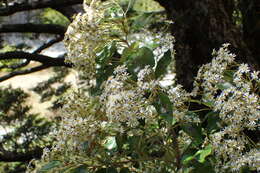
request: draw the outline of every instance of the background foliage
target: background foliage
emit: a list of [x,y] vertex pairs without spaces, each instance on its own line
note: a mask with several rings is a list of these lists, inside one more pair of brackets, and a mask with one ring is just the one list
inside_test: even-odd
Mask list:
[[[0,120],[1,128],[0,148],[1,156],[1,160],[7,162],[1,162],[1,166],[0,168],[1,172],[11,173],[12,172],[24,172],[30,160],[30,155],[34,155],[40,157],[44,147],[51,146],[53,139],[47,135],[55,125],[43,117],[36,114],[29,113],[31,107],[24,104],[26,99],[29,96],[20,89],[5,88],[1,88],[0,92],[0,96],[1,122]],[[29,158],[26,163],[26,157],[29,157]],[[12,162],[12,160],[16,160],[16,162]]]

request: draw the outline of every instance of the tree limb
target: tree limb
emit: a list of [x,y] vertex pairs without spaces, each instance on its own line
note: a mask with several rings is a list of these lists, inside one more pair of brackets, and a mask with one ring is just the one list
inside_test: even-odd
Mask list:
[[0,77],[0,82],[4,81],[11,78],[15,76],[28,74],[31,73],[45,69],[51,66],[45,65],[40,65],[35,67],[24,69],[26,70],[14,71],[9,73],[5,75]]
[[73,20],[73,16],[78,13],[81,12],[83,12],[84,11],[82,5],[76,5],[78,6],[73,6],[59,7],[54,9],[58,11],[61,13],[65,16],[72,22]]
[[15,32],[26,33],[30,32],[35,33],[45,33],[54,34],[58,34],[63,36],[66,31],[67,28],[60,25],[50,24],[39,24],[27,23],[25,24],[10,24],[2,25],[0,28],[0,33],[10,33]]
[[[33,53],[41,53],[41,51],[50,47],[54,44],[59,42],[63,40],[63,37],[61,36],[58,37],[53,39],[46,43],[45,43],[39,47],[35,50],[34,49]],[[26,59],[24,62],[10,65],[5,65],[5,64],[1,66],[0,65],[0,70],[4,68],[8,68],[14,70],[18,68],[24,67],[30,63],[30,60]],[[64,55],[61,57],[60,58],[64,57]]]
[[3,162],[28,162],[33,159],[36,158],[40,158],[42,154],[43,150],[43,148],[38,147],[34,149],[34,150],[26,152],[27,153],[21,153],[14,151],[15,152],[9,151],[5,151],[1,150],[0,155],[0,161]]
[[77,4],[82,4],[83,2],[83,0],[50,0],[42,1],[44,0],[40,0],[36,2],[31,2],[19,3],[15,3],[12,5],[7,6],[9,7],[0,8],[0,16],[4,16],[11,15],[17,12],[26,11],[37,9],[48,8],[57,8],[62,7],[69,6]]
[[35,53],[39,53],[45,49],[46,49],[53,45],[54,44],[59,42],[63,40],[64,37],[63,36],[59,36],[59,37],[53,39],[46,43],[45,43],[41,46],[32,52]]
[[72,64],[65,63],[65,58],[55,58],[47,56],[34,53],[29,53],[21,51],[13,51],[15,52],[10,52],[0,53],[0,60],[17,59],[26,59],[30,61],[36,61],[41,63],[45,65],[52,66],[61,66],[72,67]]
[[13,69],[13,70],[19,68],[23,67],[29,64],[31,62],[29,60],[25,60],[24,62],[16,64],[8,65],[4,65],[0,66],[0,70],[4,68]]
[[11,78],[15,76],[27,74],[42,70],[47,68],[55,66],[59,66],[72,67],[72,64],[66,63],[65,64],[65,59],[64,57],[58,58],[54,58],[47,56],[34,53],[30,53],[19,51],[15,52],[12,52],[0,53],[0,60],[17,59],[26,59],[26,65],[31,61],[36,61],[42,63],[41,65],[35,67],[29,68],[22,70],[14,71],[9,73],[5,75],[0,77],[0,82]]

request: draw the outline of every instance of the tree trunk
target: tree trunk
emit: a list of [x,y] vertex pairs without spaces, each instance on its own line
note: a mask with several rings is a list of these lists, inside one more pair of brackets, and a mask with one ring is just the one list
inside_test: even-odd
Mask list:
[[250,49],[258,64],[260,64],[260,1],[258,0],[240,0],[240,9],[242,14],[243,32],[243,38],[245,41],[245,42]]
[[213,49],[217,49],[224,43],[230,43],[232,52],[236,53],[238,62],[239,61],[245,62],[258,68],[259,64],[256,63],[256,59],[253,58],[251,53],[242,39],[242,34],[235,24],[232,18],[234,7],[234,0],[202,0],[198,1],[190,0],[157,0],[166,10],[169,18],[173,20],[172,33],[176,39],[175,47],[176,53],[176,69],[178,82],[183,85],[185,89],[190,90],[192,89],[192,84],[198,70],[201,65],[211,61],[212,57],[211,54]]

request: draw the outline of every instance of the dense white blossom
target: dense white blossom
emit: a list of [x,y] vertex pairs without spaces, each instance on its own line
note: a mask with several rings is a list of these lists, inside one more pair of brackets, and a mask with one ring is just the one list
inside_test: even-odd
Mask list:
[[[120,57],[125,48],[129,48],[132,43],[137,42],[138,47],[147,46],[154,52],[156,64],[161,59],[165,52],[170,51],[174,55],[173,44],[174,38],[167,33],[147,32],[131,33],[124,18],[118,22],[113,17],[117,15],[123,18],[125,12],[120,8],[113,8],[114,12],[107,18],[106,10],[112,4],[117,7],[115,1],[109,1],[102,3],[98,1],[92,1],[84,6],[85,14],[78,14],[66,33],[66,45],[68,49],[69,61],[73,63],[88,85],[80,86],[67,95],[66,102],[60,113],[63,118],[59,128],[52,134],[56,136],[57,142],[50,153],[47,149],[42,159],[44,161],[59,159],[74,166],[83,163],[88,166],[90,170],[95,170],[113,165],[129,168],[131,172],[163,172],[166,168],[170,172],[176,172],[176,161],[178,157],[185,154],[186,150],[195,145],[195,149],[199,151],[208,145],[212,146],[213,152],[209,154],[214,162],[214,168],[216,172],[238,171],[241,167],[246,166],[255,169],[259,168],[259,150],[256,149],[259,143],[254,143],[246,133],[246,131],[259,131],[260,111],[260,99],[257,91],[259,83],[259,72],[251,71],[247,64],[237,65],[234,60],[235,56],[228,49],[228,44],[224,44],[218,51],[213,51],[214,57],[210,63],[201,66],[195,79],[193,92],[189,93],[175,81],[174,67],[169,69],[166,75],[172,75],[174,81],[172,85],[162,86],[160,79],[155,79],[155,67],[147,65],[136,74],[134,79],[127,66],[120,60],[112,71],[100,85],[99,93],[89,90],[95,88],[96,73],[98,67],[96,59],[102,49],[108,44],[115,40],[118,52]],[[201,127],[199,136],[200,144],[182,127],[186,124]],[[211,113],[217,117],[216,129],[209,131],[205,125]],[[120,150],[112,151],[120,145],[120,138],[132,139],[122,144]],[[194,110],[190,107],[193,102],[204,108],[201,110]],[[131,146],[134,140],[138,140],[138,146],[130,151]],[[116,38],[110,35],[111,31],[118,34]],[[151,43],[160,45],[152,48]],[[138,153],[141,158],[134,158]],[[139,169],[134,165],[139,162]],[[175,127],[179,129],[175,135]],[[185,171],[193,169],[192,166]],[[106,145],[111,141],[111,145]],[[183,167],[179,170],[184,171]]]

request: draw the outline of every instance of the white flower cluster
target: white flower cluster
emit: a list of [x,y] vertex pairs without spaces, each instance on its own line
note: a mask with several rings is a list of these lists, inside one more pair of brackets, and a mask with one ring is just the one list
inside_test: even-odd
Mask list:
[[[204,146],[211,144],[217,164],[215,166],[216,172],[224,172],[229,169],[236,171],[245,166],[252,168],[258,168],[260,151],[255,149],[259,144],[251,140],[246,131],[259,131],[260,111],[260,100],[258,91],[259,87],[259,72],[251,72],[247,64],[241,64],[238,69],[234,70],[237,65],[234,61],[235,55],[228,51],[228,43],[218,50],[213,52],[215,57],[212,62],[202,66],[199,71],[194,83],[194,90],[190,93],[186,92],[181,85],[171,85],[163,88],[155,77],[155,69],[146,65],[137,75],[137,81],[133,80],[124,65],[120,65],[115,68],[113,75],[101,84],[100,93],[93,95],[89,94],[84,87],[69,96],[62,112],[63,121],[55,134],[58,142],[51,152],[46,152],[46,156],[51,155],[53,160],[57,156],[61,160],[72,163],[83,163],[91,167],[93,165],[104,166],[104,159],[110,159],[111,166],[116,161],[128,162],[128,167],[132,169],[138,169],[131,165],[131,156],[110,152],[115,146],[103,147],[109,140],[117,144],[113,139],[126,134],[131,137],[143,137],[151,142],[143,141],[143,147],[152,145],[148,150],[168,151],[170,159],[174,158],[172,154],[176,148],[171,148],[175,139],[169,138],[169,134],[175,124],[179,126],[189,123],[196,123],[201,126],[201,117],[205,116],[203,110],[199,117],[200,110],[190,109],[190,103],[195,102],[207,107],[206,111],[211,111],[219,116],[220,121],[217,125],[221,129],[206,134],[207,129],[203,127],[200,136],[207,136],[204,141]],[[97,66],[95,60],[99,51],[108,43],[115,40],[117,49],[130,48],[131,40],[139,46],[150,47],[155,55],[157,63],[168,49],[173,55],[173,37],[164,33],[156,35],[152,33],[123,33],[127,23],[124,19],[119,22],[115,20],[108,21],[103,18],[107,13],[104,6],[99,4],[102,1],[93,1],[90,5],[84,5],[86,13],[78,15],[70,26],[66,34],[66,43],[69,54],[69,59],[84,76],[87,81],[95,80],[95,75]],[[140,170],[143,169],[147,172],[158,171],[164,163],[171,167],[172,162],[168,163],[163,160],[144,160],[144,167],[140,160]],[[194,139],[181,129],[176,138],[177,144],[181,152],[187,149],[187,144],[191,144]],[[175,122],[165,121],[157,112],[171,112]],[[227,72],[232,76],[227,80],[225,76]],[[159,46],[152,48],[157,39]],[[116,37],[111,40],[109,33]],[[131,144],[124,144],[126,149]],[[162,155],[162,152],[154,153]],[[202,100],[191,100],[195,98]],[[117,50],[119,54],[123,52]]]
[[155,60],[158,61],[163,55],[163,54],[169,50],[172,50],[174,54],[174,51],[173,51],[175,39],[174,38],[170,33],[166,32],[158,32],[147,30],[143,30],[142,32],[134,33],[130,35],[129,35],[128,39],[129,43],[137,42],[141,43],[139,45],[140,47],[145,46],[150,48],[153,49],[153,52],[155,56]]
[[86,151],[90,155],[94,154],[93,151],[84,149],[84,143],[88,143],[89,146],[95,143],[101,143],[101,138],[96,134],[102,132],[104,127],[102,123],[103,116],[102,112],[99,111],[100,107],[98,98],[88,96],[81,92],[77,93],[75,92],[70,94],[66,100],[68,100],[65,106],[62,110],[62,120],[59,128],[55,135],[58,142],[56,144],[51,153],[57,153],[61,152],[64,153],[63,158],[69,157],[72,159],[74,153],[77,151],[77,156],[86,156]]
[[154,72],[152,68],[150,66],[146,66],[144,69],[140,70],[140,71],[137,76],[138,78],[137,84],[140,90],[148,91],[148,90],[152,91],[153,90],[159,85],[158,81],[154,80]]
[[[216,99],[215,108],[214,106],[215,111],[218,111],[222,122],[226,126],[221,131],[216,133],[211,136],[211,140],[216,152],[222,163],[218,163],[221,165],[225,163],[227,167],[230,167],[236,170],[244,166],[248,166],[251,168],[257,168],[255,164],[256,160],[252,160],[248,158],[256,158],[249,154],[257,154],[251,151],[256,149],[252,149],[248,151],[247,147],[251,145],[255,146],[260,145],[254,143],[247,135],[244,131],[258,131],[260,128],[259,122],[260,120],[260,101],[259,96],[253,93],[250,93],[250,91],[246,92],[248,86],[246,84],[244,88],[238,89],[236,87],[232,87],[223,91]],[[258,150],[257,155],[259,155],[260,151]]]
[[231,53],[228,49],[229,44],[224,44],[216,53],[215,49],[212,54],[217,57],[213,58],[212,62],[201,66],[195,79],[194,86],[193,95],[197,95],[198,93],[197,92],[202,89],[204,95],[204,99],[207,100],[213,100],[215,95],[216,94],[218,89],[216,86],[217,84],[225,82],[223,76],[224,71],[227,70],[227,67],[233,64],[235,55]]
[[[255,155],[259,155],[259,151],[256,152],[255,149],[249,146],[255,146],[260,145],[255,143],[247,136],[246,131],[254,131],[259,130],[260,126],[259,124],[260,118],[260,95],[254,92],[255,88],[254,83],[259,85],[259,72],[250,72],[248,65],[244,64],[240,65],[231,78],[230,81],[226,81],[224,77],[224,72],[229,70],[230,66],[234,65],[234,55],[227,50],[227,44],[225,44],[219,51],[215,53],[217,56],[212,62],[203,66],[199,71],[195,84],[196,89],[192,92],[195,96],[197,91],[201,88],[204,101],[208,101],[209,100],[213,102],[213,110],[218,113],[221,120],[221,125],[222,127],[220,131],[215,133],[210,136],[210,141],[213,146],[217,159],[218,163],[215,168],[222,172],[226,169],[238,170],[244,166],[248,166],[251,168],[257,168],[256,160],[251,160],[252,158],[256,158]],[[219,88],[219,84],[223,84],[223,88]]]
[[[125,66],[120,66],[115,69],[115,77],[111,77],[104,85],[104,90],[101,96],[105,106],[104,109],[104,113],[105,111],[108,118],[109,122],[126,123],[129,127],[134,127],[140,124],[137,120],[144,119],[147,121],[153,120],[155,115],[150,102],[144,96],[145,93],[143,89],[138,87],[135,82],[131,80],[129,75],[126,71]],[[149,75],[150,72],[153,72],[147,68],[139,73],[139,78],[138,80],[143,82],[144,86],[147,86],[145,82],[143,81],[146,76],[143,75]]]
[[[105,40],[101,37],[102,33],[97,29],[98,25],[98,21],[94,21],[94,19],[89,20],[89,16],[88,12],[83,14],[78,14],[72,24],[69,26],[65,36],[65,44],[67,48],[68,52],[68,57],[70,57],[66,60],[72,63],[81,71],[87,70],[87,72],[91,75],[94,71],[95,73],[95,60],[94,58],[95,54],[95,50],[101,43],[101,42]],[[99,19],[98,17],[97,20]]]
[[[68,56],[67,61],[73,64],[80,74],[84,81],[89,81],[95,78],[96,66],[95,58],[100,48],[104,47],[106,43],[114,40],[110,37],[111,33],[116,33],[120,36],[123,32],[121,26],[117,23],[113,23],[113,16],[108,17],[106,16],[108,8],[115,4],[114,0],[109,0],[105,2],[101,2],[100,0],[94,0],[89,4],[84,2],[84,7],[85,13],[81,14],[80,12],[69,26],[65,35],[65,40],[64,38],[65,45],[68,51]],[[111,23],[106,21],[111,19]],[[108,15],[112,15],[112,13]]]

